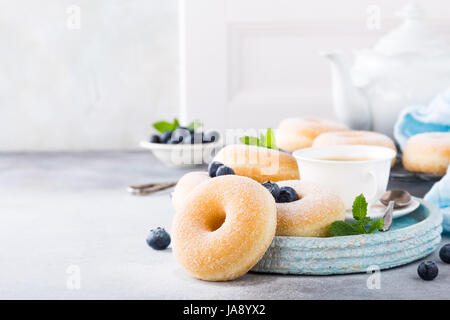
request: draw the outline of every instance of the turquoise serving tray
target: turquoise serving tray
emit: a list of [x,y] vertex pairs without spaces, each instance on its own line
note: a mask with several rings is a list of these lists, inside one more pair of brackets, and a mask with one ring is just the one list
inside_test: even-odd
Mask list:
[[298,274],[321,275],[356,273],[367,272],[368,267],[377,266],[382,270],[406,264],[424,257],[435,251],[441,240],[442,224],[442,215],[438,209],[420,199],[421,204],[416,210],[405,216],[394,220],[391,229],[387,232],[377,232],[373,234],[324,238],[302,237],[290,237],[276,236],[271,245],[261,260],[250,271],[257,272],[287,274]]

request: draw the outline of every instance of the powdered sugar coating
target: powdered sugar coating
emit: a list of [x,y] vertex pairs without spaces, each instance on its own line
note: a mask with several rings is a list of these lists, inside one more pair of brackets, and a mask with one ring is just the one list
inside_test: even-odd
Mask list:
[[210,179],[208,172],[200,171],[193,171],[195,172],[190,172],[184,175],[177,183],[174,189],[172,198],[172,202],[176,211],[178,211],[181,207],[187,197],[192,190],[203,182]]
[[450,132],[429,132],[415,135],[408,139],[403,150],[403,164],[406,169],[410,171],[428,173],[442,175],[446,173],[446,171],[450,164]]
[[262,147],[245,145],[229,145],[221,149],[214,160],[225,164],[233,169],[237,175],[245,176],[262,183],[266,181],[279,181],[284,180],[299,179],[299,174],[298,165],[296,159],[289,154],[275,150]]
[[275,202],[271,194],[262,186],[249,178],[238,176],[228,175],[210,179],[196,187],[188,196],[181,209],[177,211],[172,228],[172,247],[176,260],[191,274],[195,277],[203,280],[222,281],[234,279],[244,274],[259,261],[269,246],[275,234],[276,224],[276,209]]
[[345,219],[345,212],[344,203],[338,195],[327,187],[319,185],[314,183],[296,180],[282,181],[278,182],[279,187],[288,186],[294,189],[299,196],[299,200],[288,203],[277,203],[277,227],[276,236],[282,236],[317,237],[323,237],[328,235],[328,227],[332,222]]
[[280,124],[276,134],[277,143],[280,148],[287,151],[292,152],[299,149],[311,147],[315,138],[319,135],[326,132],[345,131],[350,129],[346,125],[326,119],[314,117],[299,117],[297,118],[288,118],[282,121]]

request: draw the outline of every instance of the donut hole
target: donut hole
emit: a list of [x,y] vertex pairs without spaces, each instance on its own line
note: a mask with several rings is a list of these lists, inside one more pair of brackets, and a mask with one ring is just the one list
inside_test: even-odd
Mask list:
[[213,232],[217,230],[223,225],[225,221],[226,215],[224,211],[220,211],[214,213],[209,216],[206,222],[206,227],[208,231]]

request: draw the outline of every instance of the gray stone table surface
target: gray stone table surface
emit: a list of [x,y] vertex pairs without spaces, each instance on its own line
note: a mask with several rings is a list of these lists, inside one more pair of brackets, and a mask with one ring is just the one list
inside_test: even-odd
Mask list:
[[[0,153],[0,298],[6,299],[250,299],[415,299],[450,298],[450,265],[444,265],[435,254],[427,258],[437,260],[441,272],[437,279],[431,282],[425,282],[419,279],[416,272],[418,262],[394,269],[381,272],[381,289],[367,289],[368,274],[360,274],[333,276],[292,276],[249,273],[237,280],[223,283],[203,282],[189,277],[174,260],[170,249],[163,251],[154,251],[146,245],[145,239],[149,229],[160,226],[170,229],[174,213],[167,190],[150,196],[133,196],[127,193],[126,188],[130,184],[154,181],[169,181],[181,177],[187,170],[165,168],[148,152],[84,152],[78,153]],[[443,242],[449,242],[449,237],[444,237]]]

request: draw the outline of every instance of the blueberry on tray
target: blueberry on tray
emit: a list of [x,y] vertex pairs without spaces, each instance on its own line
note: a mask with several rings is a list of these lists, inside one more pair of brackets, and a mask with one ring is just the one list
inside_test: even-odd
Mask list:
[[216,176],[229,175],[234,175],[235,173],[233,169],[227,166],[223,165],[219,167],[218,168],[216,172]]
[[224,164],[217,161],[214,161],[210,163],[208,167],[208,172],[210,177],[216,177],[216,173],[218,168]]
[[280,189],[278,185],[276,183],[269,181],[267,181],[262,184],[262,185],[271,193],[274,198],[274,199],[278,199],[280,193]]
[[293,188],[286,186],[280,188],[279,195],[276,200],[276,202],[281,203],[286,203],[295,201],[299,199],[297,194],[295,190]]

